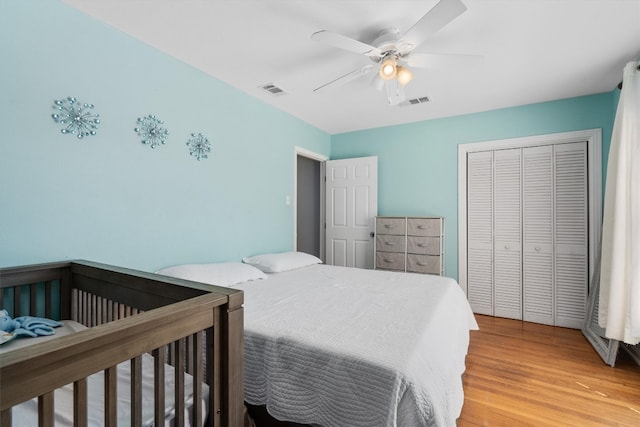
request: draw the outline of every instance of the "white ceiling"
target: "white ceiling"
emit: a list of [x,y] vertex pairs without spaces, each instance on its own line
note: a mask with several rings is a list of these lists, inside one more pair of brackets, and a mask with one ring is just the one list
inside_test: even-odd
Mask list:
[[[406,88],[408,98],[428,96],[431,102],[405,107],[389,106],[384,95],[370,86],[371,77],[367,76],[321,93],[314,93],[313,89],[346,73],[372,63],[367,57],[328,46],[309,39],[312,33],[324,29],[370,43],[380,30],[395,26],[402,33],[407,30],[436,4],[435,0],[63,0],[68,4],[235,87],[331,134],[398,124],[610,91],[621,81],[623,65],[640,56],[640,0],[463,0],[468,10],[422,44],[413,52],[481,54],[485,62],[473,68],[414,69],[415,78]],[[272,82],[287,92],[285,96],[272,96],[257,87]]]

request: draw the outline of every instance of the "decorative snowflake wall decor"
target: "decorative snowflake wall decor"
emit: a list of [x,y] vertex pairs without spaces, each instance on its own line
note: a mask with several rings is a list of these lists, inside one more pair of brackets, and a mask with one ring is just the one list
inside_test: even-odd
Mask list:
[[169,134],[168,130],[160,125],[164,125],[164,122],[158,119],[153,115],[149,115],[142,118],[138,118],[137,121],[138,126],[134,130],[142,139],[141,143],[152,146],[150,148],[156,148],[161,144],[165,144]]
[[76,98],[72,97],[67,97],[66,99],[60,100],[55,100],[53,108],[59,111],[51,115],[55,122],[65,126],[61,129],[61,133],[66,134],[76,134],[79,139],[91,135],[95,135],[100,122],[98,113],[94,115],[91,111],[95,106],[92,104],[77,102]]
[[208,154],[211,150],[211,145],[208,139],[200,133],[196,134],[192,133],[187,145],[189,147],[190,155],[195,157],[198,161],[202,158],[208,158]]

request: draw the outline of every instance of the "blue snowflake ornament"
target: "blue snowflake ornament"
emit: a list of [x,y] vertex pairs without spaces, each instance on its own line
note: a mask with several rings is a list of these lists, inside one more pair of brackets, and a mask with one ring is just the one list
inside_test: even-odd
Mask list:
[[60,100],[55,100],[53,107],[57,112],[52,115],[53,120],[63,126],[60,133],[67,134],[75,134],[80,139],[90,135],[96,135],[96,131],[100,122],[99,115],[91,113],[95,106],[92,104],[78,102],[75,97],[67,97],[66,99]]
[[160,120],[153,115],[149,115],[142,118],[138,118],[137,121],[138,126],[134,130],[142,139],[142,144],[149,145],[154,149],[160,145],[165,144],[169,134],[168,130],[162,126],[164,122]]
[[187,143],[188,148],[189,146],[190,155],[195,157],[198,161],[203,158],[209,158],[207,153],[211,152],[211,145],[208,139],[200,133],[196,134],[192,133],[190,138]]

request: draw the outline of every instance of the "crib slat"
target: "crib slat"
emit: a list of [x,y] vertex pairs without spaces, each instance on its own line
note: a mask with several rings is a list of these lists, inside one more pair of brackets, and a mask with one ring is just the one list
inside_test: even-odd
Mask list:
[[38,286],[35,283],[30,285],[29,290],[29,300],[30,300],[29,304],[30,308],[29,315],[32,316],[37,316],[36,312],[37,290]]
[[87,292],[83,292],[84,296],[83,309],[84,324],[89,327],[91,327],[91,318],[90,320],[91,311],[90,307],[91,295]]
[[175,344],[176,343],[172,342],[166,346],[167,348],[167,362],[168,364],[173,366],[175,361]]
[[75,382],[73,388],[73,395],[74,427],[87,427],[88,419],[87,404],[88,406],[87,393],[87,379],[83,378]]
[[192,349],[192,343],[193,337],[188,335],[185,339],[185,372],[191,375],[193,374],[193,360],[191,351]]
[[185,422],[184,415],[184,361],[185,339],[176,340],[174,347],[175,351],[174,363],[175,373],[175,423],[178,427],[183,427]]
[[52,281],[46,281],[45,284],[45,317],[47,318],[51,318],[52,314]]
[[54,392],[52,391],[38,397],[38,427],[54,427]]
[[114,366],[106,369],[104,372],[104,394],[105,398],[104,403],[105,426],[113,426],[117,425],[117,367]]
[[155,425],[158,426],[164,425],[165,401],[165,384],[164,365],[166,362],[166,358],[165,347],[153,351],[154,361],[154,415]]
[[95,304],[93,308],[95,319],[94,327],[95,326],[102,324],[102,298],[100,297],[95,297]]
[[81,319],[80,323],[81,323],[87,326],[90,326],[87,318],[88,296],[86,292],[83,291],[79,294],[81,294],[81,301],[80,305],[81,315]]
[[[220,351],[222,340],[219,328],[221,315],[218,306],[213,309],[214,315],[214,325],[207,329],[206,341],[207,365],[207,370],[206,375],[208,384],[221,384],[221,374],[217,367],[220,366],[221,356]],[[210,414],[213,420],[213,425],[222,425],[221,409],[222,401],[221,391],[215,387],[210,387],[209,402]]]
[[98,304],[96,295],[91,294],[90,301],[90,309],[91,315],[90,322],[90,327],[93,327],[97,325],[97,320]]
[[102,299],[102,313],[101,324],[107,323],[111,320],[109,320],[108,301],[107,299]]
[[64,268],[60,272],[61,276],[58,283],[58,290],[60,297],[59,303],[60,317],[62,319],[72,319],[70,308],[72,308],[72,301],[69,299],[72,298],[71,277],[71,273],[70,268]]
[[73,289],[73,295],[74,307],[72,307],[73,311],[74,318],[72,319],[80,323],[83,323],[81,316],[82,316],[82,309],[81,305],[82,291],[75,289]]
[[195,427],[202,427],[202,419],[201,415],[203,410],[202,405],[202,386],[201,386],[203,378],[202,357],[202,332],[198,332],[192,335],[192,340],[191,351],[193,364],[191,373],[193,377],[193,418]]
[[16,286],[14,289],[14,309],[13,318],[18,317],[22,315],[20,307],[21,286]]
[[[77,289],[72,289],[71,292],[71,303],[70,316],[66,318],[68,318],[75,321],[78,321],[78,293]],[[60,318],[65,319],[65,316]]]
[[142,360],[140,356],[133,358],[130,362],[131,374],[130,383],[131,391],[130,389],[131,401],[131,426],[140,426],[142,423]]

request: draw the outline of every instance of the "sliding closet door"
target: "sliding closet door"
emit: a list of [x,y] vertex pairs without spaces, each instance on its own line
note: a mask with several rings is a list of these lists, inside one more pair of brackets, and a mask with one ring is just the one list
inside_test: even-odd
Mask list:
[[469,153],[467,160],[468,194],[467,204],[468,212],[468,222],[467,226],[468,238],[468,278],[467,291],[469,301],[474,312],[479,314],[494,315],[493,274],[493,151]]
[[553,310],[554,304],[553,231],[554,218],[553,209],[553,146],[540,146],[542,147],[523,148],[523,308],[523,320],[554,325],[554,315]]
[[494,315],[497,316],[518,319],[522,319],[522,292],[521,231],[521,149],[515,149],[499,150],[494,152],[494,299],[495,306]]
[[575,328],[583,327],[586,310],[588,287],[588,202],[587,179],[587,146],[585,142],[555,145],[555,249],[556,325]]

